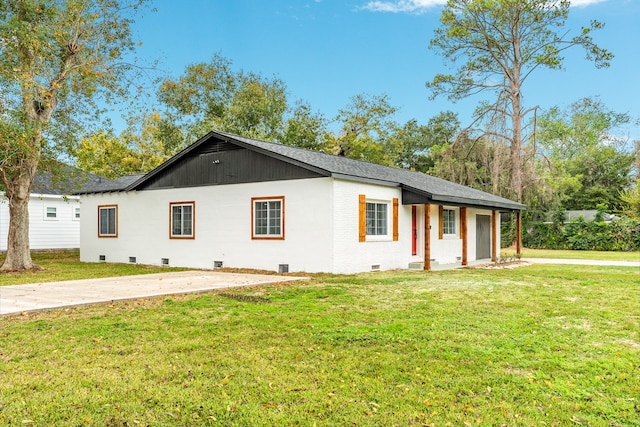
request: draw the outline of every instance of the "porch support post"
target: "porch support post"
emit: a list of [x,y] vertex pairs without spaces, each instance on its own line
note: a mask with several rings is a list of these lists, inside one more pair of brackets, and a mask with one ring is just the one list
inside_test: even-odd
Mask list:
[[492,214],[492,221],[491,230],[492,228],[491,256],[492,262],[497,262],[497,211],[493,209]]
[[461,207],[460,210],[461,235],[462,241],[462,266],[468,265],[467,247],[468,245],[468,235],[467,212],[467,207]]
[[430,228],[431,230],[430,221],[430,204],[425,204],[424,207],[424,262],[423,268],[426,272],[431,270],[430,259]]
[[516,254],[519,258],[520,257],[522,253],[522,242],[521,221],[521,212],[517,210],[516,217]]

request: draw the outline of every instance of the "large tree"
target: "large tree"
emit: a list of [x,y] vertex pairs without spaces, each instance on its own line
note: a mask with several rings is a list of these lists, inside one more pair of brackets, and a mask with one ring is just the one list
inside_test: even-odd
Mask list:
[[359,94],[351,97],[348,105],[340,110],[334,121],[339,124],[340,128],[336,134],[327,134],[326,147],[329,152],[342,156],[392,166],[395,162],[394,153],[387,150],[384,143],[396,129],[397,125],[392,116],[397,112],[397,107],[391,105],[388,95]]
[[[581,45],[586,51],[587,59],[595,62],[596,67],[607,67],[613,55],[596,45],[591,38],[592,31],[602,28],[603,24],[593,21],[574,35],[564,28],[570,9],[570,0],[449,0],[442,13],[440,27],[436,29],[430,47],[440,54],[455,71],[453,75],[438,74],[426,86],[432,90],[432,96],[446,95],[450,100],[458,100],[483,92],[492,93],[492,101],[481,103],[475,114],[493,123],[490,136],[504,140],[510,146],[511,170],[511,181],[515,198],[521,202],[523,198],[523,143],[526,139],[523,129],[523,123],[527,115],[534,111],[536,106],[526,107],[523,102],[523,86],[536,70],[545,68],[557,70],[563,68],[563,51]],[[501,119],[505,122],[505,126],[495,127]]]
[[595,209],[597,205],[604,204],[609,210],[620,211],[624,203],[621,199],[621,193],[629,188],[633,181],[632,169],[635,158],[632,145],[628,138],[620,135],[623,127],[631,122],[629,114],[612,112],[597,98],[585,98],[571,104],[566,110],[554,107],[540,115],[537,122],[537,153],[539,174],[545,178],[553,196],[551,208],[580,209]]
[[0,178],[9,201],[10,219],[6,258],[1,271],[16,271],[36,268],[30,257],[28,209],[30,189],[43,154],[54,154],[68,142],[60,131],[71,128],[80,112],[90,112],[98,109],[93,100],[122,95],[122,78],[128,67],[124,65],[123,56],[135,48],[130,29],[132,18],[146,0],[13,0],[0,2]]
[[417,120],[411,119],[401,126],[397,126],[385,144],[387,150],[394,158],[395,166],[427,173],[433,173],[436,159],[435,152],[455,141],[456,137],[460,131],[460,124],[457,114],[450,111],[445,111],[429,119],[426,125],[418,124]]
[[145,173],[153,169],[175,154],[177,149],[162,127],[164,123],[158,112],[141,117],[137,116],[130,117],[128,127],[117,137],[112,130],[99,130],[82,138],[77,147],[73,151],[77,166],[84,171],[94,173],[111,179],[132,174]]
[[184,136],[186,144],[214,129],[230,132],[249,137],[276,141],[281,139],[284,132],[286,114],[290,109],[287,98],[287,88],[283,81],[277,78],[267,78],[255,73],[233,70],[231,61],[216,53],[209,62],[192,64],[186,68],[184,74],[177,79],[167,78],[161,85],[158,91],[158,98],[164,106],[164,117],[178,127]]

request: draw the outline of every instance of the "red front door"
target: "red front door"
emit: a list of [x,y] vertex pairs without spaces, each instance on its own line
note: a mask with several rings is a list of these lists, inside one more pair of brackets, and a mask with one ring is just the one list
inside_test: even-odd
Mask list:
[[416,255],[417,253],[417,208],[416,206],[412,206],[412,255]]

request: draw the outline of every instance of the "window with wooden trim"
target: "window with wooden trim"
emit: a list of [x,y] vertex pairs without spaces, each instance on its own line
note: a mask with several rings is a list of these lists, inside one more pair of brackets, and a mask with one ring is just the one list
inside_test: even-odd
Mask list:
[[[374,237],[374,241],[378,237],[391,237],[393,241],[397,241],[399,236],[398,225],[398,214],[399,198],[394,198],[391,202],[387,201],[367,200],[366,195],[361,194],[359,197],[359,241],[363,242],[367,241],[367,237]],[[390,213],[390,206],[392,209]]]
[[174,202],[170,203],[170,238],[175,239],[191,239],[195,238],[195,202],[192,201],[188,202]]
[[98,237],[117,237],[117,233],[118,229],[117,224],[117,205],[106,205],[102,206],[98,206]]
[[442,210],[442,234],[445,236],[449,235],[449,236],[457,234],[456,213],[456,209],[446,209],[446,208]]
[[284,239],[284,221],[285,217],[284,202],[284,196],[278,196],[276,197],[268,197],[252,198],[252,239]]

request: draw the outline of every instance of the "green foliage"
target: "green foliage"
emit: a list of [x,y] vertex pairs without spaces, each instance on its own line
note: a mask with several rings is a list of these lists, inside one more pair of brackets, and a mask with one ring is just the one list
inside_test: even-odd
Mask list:
[[291,116],[287,118],[284,133],[281,139],[282,144],[314,150],[320,150],[324,148],[326,133],[326,120],[324,116],[319,113],[313,112],[311,106],[307,103],[299,101],[296,105]]
[[237,90],[233,93],[224,115],[217,120],[212,120],[211,126],[216,129],[246,136],[252,138],[276,141],[280,139],[283,127],[284,112],[288,109],[285,83],[278,79],[266,79],[258,75],[249,74],[238,79]]
[[156,167],[173,155],[172,147],[166,147],[162,141],[164,133],[163,122],[158,113],[153,113],[148,116],[144,117],[141,122],[130,120],[130,126],[117,137],[110,131],[100,131],[81,139],[79,146],[73,151],[77,166],[83,170],[113,179],[130,174],[145,173]]
[[388,139],[395,129],[396,125],[392,118],[398,109],[391,104],[387,95],[380,96],[364,94],[359,94],[350,98],[349,104],[345,108],[341,109],[335,119],[340,125],[340,129],[336,135],[328,135],[326,146],[329,151],[337,155],[391,166],[394,162],[393,151],[386,150],[382,142]]
[[611,210],[618,212],[625,207],[620,195],[631,185],[631,171],[635,156],[629,148],[626,139],[618,138],[614,136],[620,127],[630,122],[630,116],[608,110],[599,99],[585,98],[571,104],[565,112],[555,107],[540,116],[538,120],[538,173],[544,176],[553,196],[552,205],[574,210],[593,209],[599,204],[605,204]]
[[266,78],[258,74],[241,70],[233,70],[231,61],[216,53],[209,62],[189,65],[178,79],[166,79],[161,85],[158,91],[158,98],[165,108],[161,116],[176,126],[182,136],[182,144],[189,143],[213,129],[233,133],[252,138],[316,148],[321,145],[320,140],[324,134],[325,121],[322,116],[313,112],[308,104],[299,101],[295,107],[291,106],[287,97],[287,88],[282,80],[275,78]]
[[506,248],[511,246],[515,243],[516,239],[516,223],[514,219],[509,221],[501,221],[500,226],[500,234],[501,248]]
[[527,226],[523,238],[523,245],[529,248],[609,251],[640,251],[640,221],[627,218],[616,219],[608,223],[595,220],[586,222],[581,216],[563,224],[556,222],[551,223],[533,222]]
[[231,61],[215,53],[210,62],[193,64],[186,67],[184,74],[177,79],[165,79],[159,88],[157,95],[158,99],[166,108],[165,114],[169,121],[176,123],[182,130],[187,141],[193,141],[210,130],[212,123],[221,120],[225,115],[233,96],[236,91],[240,80],[243,76],[243,72],[234,72],[231,68]]
[[386,144],[390,151],[395,151],[395,166],[427,173],[432,172],[438,158],[437,154],[442,146],[446,146],[454,141],[460,130],[460,123],[456,113],[449,111],[445,111],[429,119],[427,125],[419,125],[416,120],[410,120],[401,127],[397,127],[390,136]]
[[640,220],[640,179],[636,179],[635,183],[632,189],[623,190],[620,194],[620,199],[623,203],[623,214],[628,217]]

